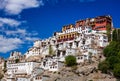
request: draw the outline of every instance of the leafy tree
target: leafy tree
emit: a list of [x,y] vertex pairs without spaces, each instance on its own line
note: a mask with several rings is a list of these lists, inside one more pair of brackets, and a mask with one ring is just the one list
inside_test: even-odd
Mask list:
[[4,68],[6,68],[6,62],[8,61],[5,61],[4,64]]
[[115,29],[113,32],[112,36],[112,40],[115,41],[120,41],[120,29]]
[[53,49],[51,45],[49,45],[49,55],[53,55],[54,54]]
[[119,51],[117,56],[120,58],[120,51]]
[[103,50],[104,56],[106,56],[107,58],[108,54],[109,50],[110,50],[109,46],[108,46]]
[[108,46],[103,50],[104,56],[106,56],[106,60],[102,62],[98,65],[98,67],[102,72],[107,73],[108,70],[112,72],[113,72],[114,76],[119,77],[120,77],[120,29],[115,29],[112,34],[112,40]]
[[90,80],[88,81],[92,81],[94,80]]
[[7,61],[5,61],[4,64],[4,70],[3,68],[4,73],[7,71],[6,66]]
[[118,40],[120,43],[120,30],[119,28],[117,32],[118,34]]
[[101,70],[103,73],[107,73],[109,68],[109,62],[105,61],[101,62],[100,62],[98,66],[99,70]]
[[[106,47],[103,52],[106,57],[106,60],[104,62],[99,64],[99,67],[101,71],[106,73],[106,69],[105,68],[107,68],[109,71],[112,71],[114,73],[115,76],[120,76],[118,74],[119,73],[119,69],[116,70],[116,68],[118,68],[119,67],[118,64],[120,64],[120,42],[119,41],[117,41],[117,39],[114,39],[114,41],[110,42],[110,44]],[[108,64],[108,66],[106,66]],[[108,63],[106,64],[106,63]],[[106,64],[106,65],[105,64]],[[103,69],[104,68],[104,69]]]
[[109,63],[110,66],[108,67],[111,69],[113,69],[116,63],[120,63],[120,58],[116,56],[113,56],[109,57],[106,59]]
[[71,55],[65,57],[65,62],[67,66],[73,66],[77,64],[76,59],[76,57]]
[[120,50],[120,43],[119,42],[111,41],[113,42],[109,42],[111,43],[103,50],[104,56],[108,57],[111,56],[117,56],[117,55]]
[[112,34],[112,39],[113,41],[117,41],[117,33],[116,29],[115,29]]
[[109,23],[106,27],[107,31],[108,41],[111,41],[111,25]]
[[120,63],[119,63],[115,65],[113,71],[114,76],[119,77],[120,77]]

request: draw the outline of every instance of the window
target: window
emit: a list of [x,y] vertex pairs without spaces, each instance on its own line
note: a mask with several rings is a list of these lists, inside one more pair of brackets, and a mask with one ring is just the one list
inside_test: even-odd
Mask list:
[[83,59],[83,57],[80,58]]
[[54,67],[57,68],[57,66]]
[[68,39],[68,34],[67,37]]
[[51,62],[48,63],[51,64]]
[[74,37],[74,34],[72,34],[72,37]]
[[108,37],[104,36],[103,35],[104,39],[108,39],[106,38]]

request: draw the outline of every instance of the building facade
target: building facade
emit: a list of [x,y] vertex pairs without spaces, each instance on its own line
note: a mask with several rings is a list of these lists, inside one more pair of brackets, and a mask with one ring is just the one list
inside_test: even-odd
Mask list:
[[[13,76],[19,77],[15,80],[19,81],[24,80],[24,81],[28,81],[32,79],[34,81],[43,81],[43,78],[45,78],[41,75],[36,75],[39,74],[39,71],[37,71],[37,68],[41,68],[48,71],[57,71],[64,66],[65,58],[66,56],[71,55],[75,56],[77,60],[78,65],[79,64],[89,60],[93,56],[97,56],[102,53],[99,51],[109,44],[107,33],[107,32],[109,28],[111,32],[113,28],[112,18],[109,16],[99,16],[94,18],[89,18],[82,20],[76,21],[76,23],[63,26],[61,30],[61,32],[55,32],[52,36],[47,39],[41,40],[36,40],[31,48],[29,48],[27,52],[22,56],[20,52],[12,52],[8,60],[7,65],[7,72],[9,80],[13,79],[12,75]],[[34,57],[29,63],[25,60],[32,56],[39,56],[41,60],[39,63],[35,62],[33,62],[34,60],[33,61]],[[20,59],[22,60],[18,63],[15,63],[15,59]],[[11,75],[11,79],[10,78]],[[27,78],[24,78],[25,77]]]

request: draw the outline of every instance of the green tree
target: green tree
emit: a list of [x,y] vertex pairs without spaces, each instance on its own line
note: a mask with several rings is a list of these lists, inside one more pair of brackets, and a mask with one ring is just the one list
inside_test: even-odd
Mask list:
[[120,51],[119,51],[117,56],[120,58]]
[[107,30],[108,41],[111,41],[111,24],[107,24],[106,28]]
[[53,55],[54,54],[52,46],[53,45],[49,45],[49,55]]
[[117,33],[116,29],[115,29],[112,34],[112,39],[113,41],[117,41]]
[[108,57],[113,56],[117,56],[117,55],[120,50],[120,43],[119,42],[111,41],[113,42],[109,42],[111,43],[103,50],[104,56]]
[[89,63],[92,63],[92,54],[93,53],[89,52]]
[[118,40],[120,43],[120,29],[116,29],[119,30],[117,32],[118,36]]
[[77,64],[76,59],[76,57],[71,55],[69,55],[65,57],[65,62],[67,66],[73,66]]
[[113,69],[116,63],[120,63],[120,58],[116,56],[113,56],[109,57],[106,59],[109,63],[110,66],[108,67],[111,69]]
[[4,70],[3,68],[4,74],[7,70],[6,68],[7,64],[6,66],[7,61],[5,61],[4,64]]
[[107,73],[109,68],[109,62],[105,61],[101,62],[100,62],[98,66],[99,70],[101,70],[103,73]]
[[4,64],[4,68],[6,68],[6,62],[8,61],[5,61]]
[[120,29],[115,29],[112,34],[112,40],[115,41],[120,41]]
[[119,63],[115,65],[113,71],[114,76],[119,77],[120,77],[120,63]]
[[105,57],[106,57],[106,60],[100,63],[99,63],[98,67],[102,72],[107,73],[109,70],[109,72],[113,72],[114,76],[119,77],[120,77],[120,29],[115,29],[113,32],[112,36],[112,40],[109,45],[105,48],[104,48],[103,52]]

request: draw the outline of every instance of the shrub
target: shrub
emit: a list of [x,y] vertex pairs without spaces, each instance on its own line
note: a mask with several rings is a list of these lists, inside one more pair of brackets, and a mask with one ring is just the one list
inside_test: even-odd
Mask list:
[[115,64],[113,71],[114,76],[119,77],[120,77],[120,63],[116,63],[118,64]]
[[116,56],[111,56],[106,59],[109,63],[110,66],[108,67],[111,69],[113,69],[115,64],[118,63],[120,63],[120,59]]
[[49,45],[49,55],[54,55],[54,51],[53,50],[52,45]]
[[99,63],[98,67],[100,71],[101,70],[103,73],[107,73],[109,68],[109,63],[106,61],[102,61],[104,62]]
[[73,66],[77,64],[76,59],[76,57],[71,55],[65,57],[65,62],[67,66]]
[[90,80],[88,81],[92,81],[94,80]]
[[116,77],[120,77],[120,30],[116,29],[118,30],[115,29],[113,32],[112,37],[113,38],[109,45],[103,50],[104,55],[106,58],[106,60],[100,63],[99,64],[98,66],[99,70],[100,70],[105,73],[107,73],[109,70],[109,72],[113,72],[114,76]]

